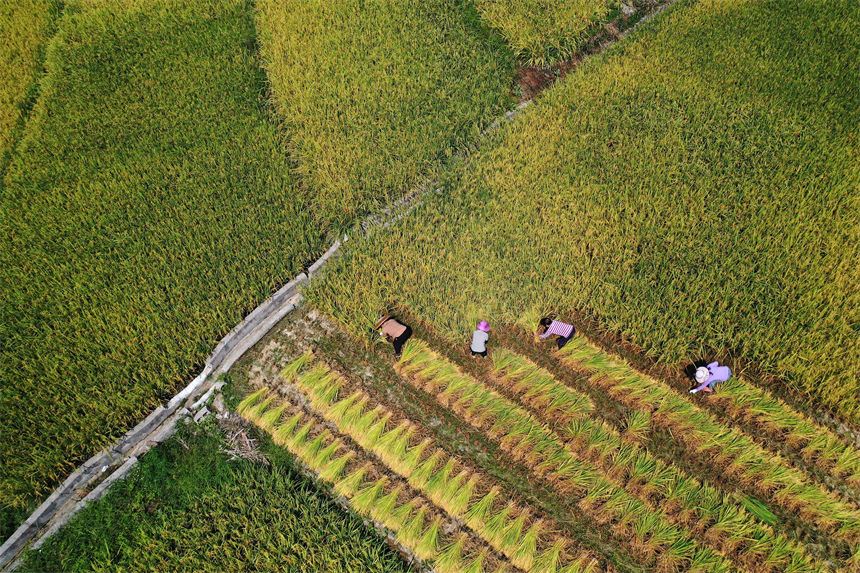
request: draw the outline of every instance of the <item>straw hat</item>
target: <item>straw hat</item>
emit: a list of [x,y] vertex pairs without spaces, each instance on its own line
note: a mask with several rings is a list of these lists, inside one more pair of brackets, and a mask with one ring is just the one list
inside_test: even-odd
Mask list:
[[378,329],[379,328],[388,320],[392,318],[391,316],[387,314],[383,314],[377,321],[375,326],[374,329]]
[[483,320],[478,323],[477,328],[485,332],[489,332],[491,330],[489,325],[487,321]]
[[704,383],[707,379],[709,375],[709,370],[705,367],[697,367],[695,374],[695,378],[698,383]]

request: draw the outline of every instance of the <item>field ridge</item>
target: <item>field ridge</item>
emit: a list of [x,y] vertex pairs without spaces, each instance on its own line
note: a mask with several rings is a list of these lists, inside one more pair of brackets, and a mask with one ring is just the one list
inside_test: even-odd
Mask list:
[[[35,63],[30,67],[36,73],[28,79],[26,88],[20,98],[12,98],[12,101],[4,102],[10,104],[15,111],[8,111],[9,116],[14,116],[14,123],[10,125],[0,124],[0,188],[2,188],[7,170],[19,144],[26,125],[39,98],[43,79],[47,72],[45,64],[48,50],[60,28],[60,23],[64,16],[66,4],[63,0],[43,0],[50,21],[45,28],[48,33],[42,40],[41,45],[36,51]],[[14,36],[15,31],[10,31],[10,36]]]

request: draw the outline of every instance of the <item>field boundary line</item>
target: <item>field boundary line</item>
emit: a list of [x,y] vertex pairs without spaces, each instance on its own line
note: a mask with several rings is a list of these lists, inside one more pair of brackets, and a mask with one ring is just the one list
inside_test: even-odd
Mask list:
[[[113,482],[126,476],[143,454],[172,435],[177,421],[192,416],[196,418],[209,412],[205,404],[216,389],[218,376],[228,372],[238,360],[288,314],[305,302],[300,289],[320,273],[329,260],[349,241],[349,236],[368,236],[378,229],[388,228],[422,204],[427,197],[445,191],[436,178],[430,178],[375,212],[362,218],[349,231],[335,241],[316,261],[259,305],[221,339],[207,359],[201,372],[164,405],[159,406],[148,416],[111,445],[97,453],[75,469],[51,495],[33,511],[30,515],[0,547],[0,570],[12,571],[21,563],[19,558],[27,548],[37,548],[89,503],[101,498]],[[658,5],[650,6],[650,11],[625,30],[607,36],[607,23],[595,37],[594,45],[589,44],[577,63],[557,80],[604,51],[680,0],[666,0]],[[496,119],[479,134],[474,143],[479,142],[516,118],[535,101],[538,94],[519,103]],[[454,158],[467,159],[470,152],[468,148],[456,153]]]
[[47,57],[50,46],[55,43],[60,30],[61,23],[65,16],[68,3],[66,0],[56,0],[57,13],[51,24],[52,28],[51,33],[41,50],[39,68],[28,89],[28,96],[18,105],[21,114],[11,132],[10,140],[12,144],[6,152],[0,153],[0,188],[4,184],[7,173],[23,141],[27,126],[42,95],[42,85],[47,74]]

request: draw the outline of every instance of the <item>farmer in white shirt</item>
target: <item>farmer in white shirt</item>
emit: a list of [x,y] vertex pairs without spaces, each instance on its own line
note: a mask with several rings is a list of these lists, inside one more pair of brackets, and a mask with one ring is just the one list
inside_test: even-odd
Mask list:
[[473,333],[470,348],[472,356],[477,356],[486,357],[488,353],[487,351],[486,344],[489,338],[490,325],[485,321],[483,320],[478,323],[477,328]]

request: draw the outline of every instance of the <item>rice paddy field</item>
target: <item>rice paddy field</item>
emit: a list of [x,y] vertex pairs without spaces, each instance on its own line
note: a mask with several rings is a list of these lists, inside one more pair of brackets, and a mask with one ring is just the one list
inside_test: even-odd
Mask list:
[[529,0],[517,2],[510,2],[503,0],[479,0],[474,3],[483,20],[502,35],[522,62],[531,65],[544,66],[566,60],[576,54],[591,37],[600,25],[618,14],[618,4],[609,0]]
[[[509,102],[513,70],[511,54],[456,2],[423,9],[423,3],[380,4],[371,14],[346,5],[325,19],[326,9],[293,13],[292,29],[282,25],[286,7],[236,0],[224,2],[169,0],[148,2],[68,1],[47,50],[37,99],[3,180],[0,262],[3,325],[0,439],[11,453],[0,478],[4,512],[20,513],[50,492],[75,466],[129,428],[193,376],[213,347],[243,316],[323,252],[336,231],[352,217],[419,182],[431,160],[452,151]],[[325,187],[322,149],[335,144],[330,161],[356,163],[348,172],[357,173],[373,163],[377,170],[360,184],[353,178]],[[32,3],[31,8],[4,3],[11,27],[29,33],[37,8],[56,13],[56,5]],[[339,56],[322,26],[337,25],[342,38],[356,42],[352,52],[373,59],[363,63]],[[308,64],[328,53],[327,73],[307,74]],[[380,37],[375,26],[382,17],[400,33]],[[19,68],[35,73],[35,47]],[[9,84],[25,88],[37,80],[8,77]],[[307,121],[297,126],[287,115],[301,109]],[[377,101],[381,107],[368,116],[365,101]],[[301,20],[318,27],[316,35],[305,33]],[[429,61],[435,44],[446,56]],[[340,192],[355,183],[356,194],[348,198]],[[406,52],[414,45],[425,45],[424,53]],[[262,64],[271,60],[271,83]]]
[[777,376],[778,391],[826,408],[855,423],[858,419],[860,269],[860,171],[857,167],[857,65],[860,47],[853,29],[860,13],[854,2],[746,2],[714,0],[679,4],[548,90],[520,119],[483,143],[470,160],[448,171],[448,192],[416,209],[407,219],[353,248],[312,292],[313,301],[362,336],[380,308],[400,304],[456,340],[469,334],[477,317],[514,322],[525,314],[576,311],[641,348],[644,354],[672,364],[709,355],[750,361],[763,373]]
[[[860,570],[860,450],[857,446],[860,368],[860,171],[857,164],[860,5],[853,1],[679,0],[601,53],[583,60],[581,51],[630,7],[604,2],[226,2],[84,0],[66,5],[48,50],[37,98],[3,181],[3,390],[2,442],[12,448],[0,482],[5,511],[38,500],[83,457],[127,427],[188,378],[219,336],[324,248],[339,228],[434,176],[440,190],[366,236],[354,236],[305,292],[306,299],[232,369],[227,389],[233,427],[256,437],[267,459],[229,459],[223,416],[183,426],[178,437],[147,454],[136,472],[23,561],[25,569],[279,569],[551,573],[647,572],[846,573]],[[517,69],[553,63],[541,72],[560,78],[513,121],[479,135],[517,96]],[[730,364],[734,376],[713,394],[690,394],[684,365],[705,358]],[[398,358],[371,327],[386,309],[415,331]],[[548,313],[574,325],[578,333],[562,348],[534,337],[538,319]],[[481,318],[491,322],[488,358],[469,355],[470,332]]]
[[49,46],[40,96],[4,179],[2,271],[3,309],[3,387],[0,434],[10,456],[0,481],[3,502],[22,505],[44,495],[80,461],[147,414],[165,394],[184,381],[221,335],[280,284],[287,281],[323,244],[306,201],[294,181],[281,136],[263,112],[260,91],[264,78],[249,48],[254,30],[244,2],[204,3],[165,0],[144,5],[134,2],[90,2],[67,5],[58,33]]
[[468,3],[457,0],[349,1],[264,0],[257,3],[257,22],[261,53],[270,81],[274,102],[303,182],[313,190],[313,197],[323,211],[335,214],[340,224],[346,224],[372,206],[381,207],[423,181],[447,158],[468,146],[484,126],[512,105],[511,90],[515,63],[507,46],[490,34]]
[[60,2],[53,0],[4,0],[0,5],[0,35],[6,44],[0,52],[0,69],[4,70],[0,78],[0,176],[2,176],[20,130],[27,110],[32,106],[37,82],[46,44],[53,33],[55,22],[60,10]]

